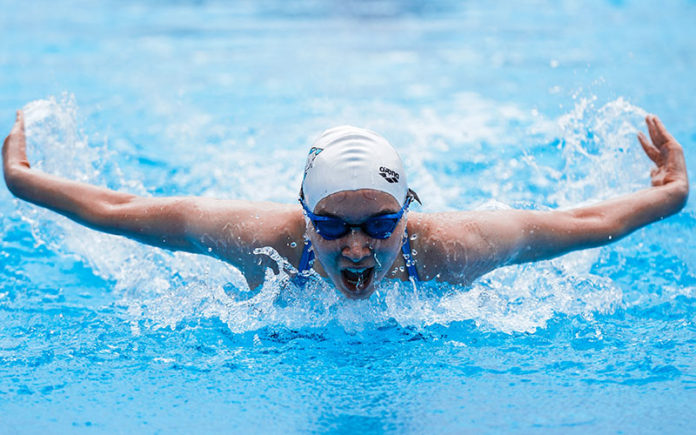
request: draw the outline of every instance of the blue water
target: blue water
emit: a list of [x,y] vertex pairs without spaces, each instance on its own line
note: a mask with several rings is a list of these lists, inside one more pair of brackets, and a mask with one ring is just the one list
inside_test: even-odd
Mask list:
[[[348,123],[375,129],[391,140],[403,154],[412,186],[424,201],[419,211],[503,208],[566,208],[647,187],[650,165],[634,138],[647,112],[657,113],[684,147],[693,186],[696,172],[696,26],[696,2],[534,1],[495,5],[482,1],[280,1],[238,2],[196,1],[0,1],[0,131],[9,132],[17,108],[26,108],[29,160],[47,172],[143,195],[189,195],[294,202],[308,145],[325,127]],[[0,197],[0,433],[36,433],[73,431],[140,432],[529,433],[692,433],[696,419],[696,216],[693,195],[682,212],[609,246],[534,264],[503,268],[466,287],[426,285],[420,289],[386,281],[368,302],[347,301],[327,283],[315,282],[303,291],[292,286],[285,275],[269,276],[262,289],[248,290],[236,269],[210,258],[163,251],[82,228],[56,214],[16,201],[3,186]]]

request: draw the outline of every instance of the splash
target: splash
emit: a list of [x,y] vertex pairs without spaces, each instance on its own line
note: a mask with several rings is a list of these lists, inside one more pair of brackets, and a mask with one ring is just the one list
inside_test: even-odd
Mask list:
[[[509,333],[537,331],[558,315],[590,317],[596,314],[611,312],[622,305],[622,292],[611,280],[591,273],[601,251],[592,249],[533,265],[507,267],[494,271],[467,288],[437,283],[418,285],[386,281],[378,283],[376,293],[367,301],[350,301],[341,296],[331,284],[314,273],[302,289],[291,282],[296,270],[269,247],[261,251],[278,264],[278,275],[267,269],[264,285],[250,290],[237,268],[205,256],[171,252],[144,246],[126,239],[91,231],[48,211],[22,203],[18,212],[32,224],[34,238],[59,254],[75,256],[88,265],[95,274],[113,283],[112,293],[124,308],[124,320],[131,323],[134,334],[144,329],[172,328],[195,319],[218,318],[235,334],[267,328],[295,329],[337,327],[352,332],[394,325],[417,328],[472,321],[479,329]],[[468,108],[463,115],[441,114],[435,111],[417,112],[385,105],[382,109],[394,123],[362,123],[400,138],[414,185],[422,187],[429,208],[453,209],[468,203],[482,209],[506,207],[519,202],[539,206],[567,206],[612,195],[647,185],[648,162],[633,141],[645,112],[620,98],[597,108],[591,100],[580,100],[573,110],[555,121],[507,104],[498,105],[473,94],[458,95],[452,106]],[[126,181],[108,144],[94,145],[79,127],[79,111],[73,97],[30,102],[25,109],[30,160],[41,170],[68,178],[141,194],[148,194],[140,181]],[[236,160],[238,197],[273,199],[278,192],[259,171],[268,161],[264,153]],[[182,183],[188,185],[199,175],[202,186],[228,185],[231,177],[216,170],[239,155],[234,152],[218,151],[222,158],[205,163],[198,159]],[[272,182],[276,185],[297,185],[297,175],[283,165]],[[299,168],[305,151],[302,141],[288,141],[298,145],[284,156],[296,154]],[[540,140],[532,151],[525,143],[526,134]],[[291,201],[296,193],[291,188],[279,190]],[[218,190],[205,188],[195,194],[213,194]],[[534,188],[541,197],[533,198],[525,187]],[[276,164],[290,165],[287,158]],[[490,155],[501,155],[491,162]]]
[[550,197],[552,202],[562,207],[577,205],[589,201],[595,201],[647,187],[646,179],[651,165],[638,144],[636,135],[644,126],[645,111],[630,104],[621,97],[596,109],[593,98],[581,98],[571,112],[561,117],[558,122],[561,131],[558,146],[562,154],[564,165],[558,180],[566,186]]

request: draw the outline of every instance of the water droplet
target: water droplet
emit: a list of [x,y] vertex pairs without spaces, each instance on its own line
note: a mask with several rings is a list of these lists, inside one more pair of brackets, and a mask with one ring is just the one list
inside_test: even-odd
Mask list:
[[414,256],[418,255],[417,254],[417,250],[413,249],[412,248],[411,254]]
[[399,269],[402,273],[405,269],[404,266],[400,266]]
[[293,242],[290,243],[290,247],[293,248],[297,247],[297,243],[293,241]]
[[417,239],[417,234],[413,234],[410,236],[410,240],[414,241],[415,240]]
[[212,251],[212,247],[208,247],[207,250],[210,254]]

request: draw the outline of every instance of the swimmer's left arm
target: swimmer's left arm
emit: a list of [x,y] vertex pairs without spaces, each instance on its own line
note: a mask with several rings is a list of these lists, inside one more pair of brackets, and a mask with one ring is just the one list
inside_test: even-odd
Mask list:
[[656,116],[647,116],[646,121],[650,134],[650,139],[639,133],[638,138],[646,153],[657,166],[651,171],[652,187],[593,205],[569,210],[544,211],[510,210],[453,213],[433,216],[424,227],[430,234],[430,242],[423,251],[430,251],[430,259],[424,258],[431,276],[438,272],[443,280],[454,282],[468,282],[499,266],[548,259],[576,250],[601,246],[617,240],[644,226],[676,213],[685,205],[689,190],[688,180],[682,147],[667,131]]
[[646,121],[651,139],[639,132],[638,139],[647,155],[657,165],[651,172],[652,187],[593,205],[565,211],[539,212],[522,212],[518,220],[522,235],[519,248],[510,262],[518,263],[551,258],[575,250],[600,246],[617,240],[648,224],[665,218],[680,211],[686,203],[689,190],[688,179],[682,146],[669,133],[659,119],[653,115],[648,115]]

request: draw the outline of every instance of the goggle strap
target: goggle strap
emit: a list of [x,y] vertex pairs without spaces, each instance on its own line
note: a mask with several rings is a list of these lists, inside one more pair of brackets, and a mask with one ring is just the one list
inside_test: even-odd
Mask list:
[[418,195],[415,191],[410,188],[409,187],[407,194],[407,201],[409,197],[410,198],[413,200],[417,201],[419,205],[422,205],[422,203]]

